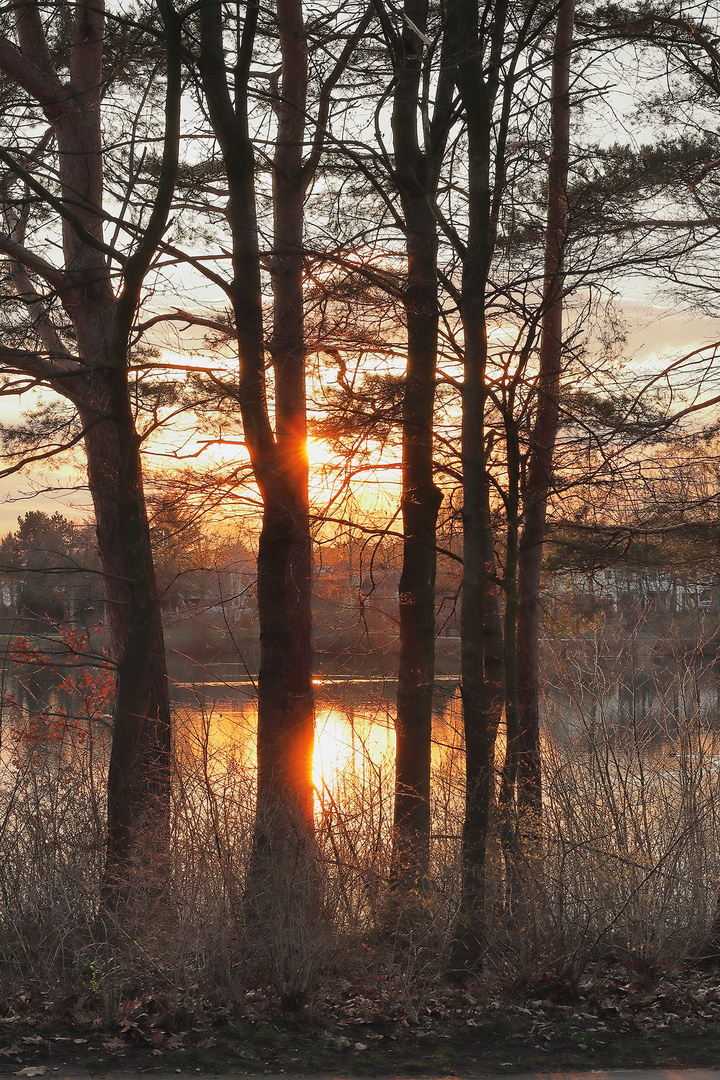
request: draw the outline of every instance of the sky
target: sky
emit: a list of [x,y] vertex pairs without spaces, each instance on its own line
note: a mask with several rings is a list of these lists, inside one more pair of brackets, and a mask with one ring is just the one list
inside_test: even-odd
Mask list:
[[[618,300],[629,330],[625,352],[636,369],[647,371],[662,366],[663,362],[720,339],[720,319],[680,310],[667,303],[655,304],[631,296]],[[83,519],[88,513],[90,500],[80,468],[63,464],[48,470],[31,470],[0,479],[0,536],[17,526],[17,518],[30,510],[42,510],[49,514],[57,511],[73,519]],[[23,405],[17,396],[0,399],[0,423],[11,423],[17,420]],[[167,348],[162,357],[171,363],[177,363],[181,356]],[[196,354],[192,359],[193,363],[203,362]]]

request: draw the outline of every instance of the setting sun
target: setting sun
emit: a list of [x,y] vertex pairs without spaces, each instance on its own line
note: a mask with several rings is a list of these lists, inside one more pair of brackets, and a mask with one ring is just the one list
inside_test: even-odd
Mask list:
[[307,437],[307,454],[309,463],[311,468],[326,465],[331,458],[331,452],[326,440],[313,436]]

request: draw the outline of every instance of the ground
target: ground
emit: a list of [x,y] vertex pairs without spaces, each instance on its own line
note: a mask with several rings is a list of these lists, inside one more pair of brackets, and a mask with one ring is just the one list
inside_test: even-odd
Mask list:
[[573,993],[559,984],[547,987],[547,996],[521,1000],[481,999],[470,987],[437,986],[403,995],[380,986],[361,994],[340,980],[294,1016],[282,1012],[265,989],[253,988],[231,1007],[188,996],[185,1002],[138,993],[110,1004],[92,991],[79,997],[54,998],[27,988],[10,993],[0,1005],[0,1074],[22,1076],[64,1076],[67,1071],[244,1074],[314,1073],[355,1076],[550,1072],[558,1070],[651,1067],[720,1067],[720,974],[717,970],[660,976],[653,986],[627,981],[627,971],[619,970],[581,984]]

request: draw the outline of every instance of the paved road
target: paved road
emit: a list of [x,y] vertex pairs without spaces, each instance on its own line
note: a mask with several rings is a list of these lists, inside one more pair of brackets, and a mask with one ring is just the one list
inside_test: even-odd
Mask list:
[[[718,1080],[720,1073],[717,1069],[639,1069],[611,1070],[593,1069],[585,1071],[576,1071],[570,1072],[552,1071],[512,1076],[512,1080]],[[500,1080],[500,1077],[492,1077],[488,1075],[482,1080]]]
[[[61,1067],[47,1067],[44,1075],[47,1080],[137,1080],[138,1075],[146,1075],[155,1080],[185,1080],[216,1077],[229,1080],[239,1076],[262,1076],[262,1080],[327,1080],[334,1074],[250,1074],[239,1071],[230,1071],[220,1074],[197,1069],[169,1070],[162,1068],[154,1069],[148,1068],[134,1069],[120,1068],[109,1070]],[[469,1079],[486,1080],[720,1080],[720,1063],[716,1069],[641,1069],[611,1070],[593,1069],[585,1071],[554,1071],[520,1074],[506,1074],[469,1073],[465,1074]],[[424,1080],[457,1080],[458,1074],[454,1073],[422,1078]],[[2,1068],[0,1076],[18,1076],[19,1072]],[[396,1075],[391,1078],[376,1078],[376,1080],[398,1080]],[[406,1080],[414,1080],[410,1074]]]

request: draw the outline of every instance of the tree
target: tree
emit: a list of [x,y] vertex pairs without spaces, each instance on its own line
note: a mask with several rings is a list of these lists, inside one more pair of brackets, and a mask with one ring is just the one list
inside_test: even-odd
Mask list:
[[[307,467],[292,458],[301,449],[304,426],[303,415],[284,416],[284,431],[292,445],[274,436],[267,403],[261,274],[255,189],[255,154],[248,127],[249,77],[259,13],[256,3],[249,3],[234,69],[233,101],[224,60],[222,7],[214,0],[206,0],[200,9],[201,45],[199,67],[210,120],[221,151],[228,184],[228,218],[232,244],[234,279],[226,287],[233,309],[239,356],[239,374],[234,394],[239,404],[247,448],[262,501],[263,514],[258,553],[258,612],[260,627],[260,669],[258,679],[258,793],[256,850],[273,849],[279,866],[287,857],[288,837],[303,845],[312,831],[312,711],[307,709],[309,666],[306,613],[298,624],[300,655],[296,654],[287,592],[291,547],[307,508],[296,482]],[[285,379],[292,377],[291,393],[302,391],[301,403],[304,412],[304,384],[288,366],[293,360],[302,367],[303,355],[284,356]],[[294,595],[296,619],[308,592],[302,585]],[[292,671],[293,657],[301,666]],[[294,674],[299,681],[290,690]],[[292,472],[285,457],[289,453]]]
[[394,815],[393,874],[395,880],[417,888],[428,873],[430,852],[430,774],[435,632],[436,524],[443,495],[434,480],[433,441],[434,406],[440,314],[436,201],[446,143],[453,114],[454,67],[443,46],[433,109],[428,98],[431,64],[428,3],[406,0],[400,30],[396,29],[385,6],[377,6],[395,70],[392,121],[394,159],[391,177],[399,193],[407,262],[403,296],[407,337],[407,359],[402,395],[402,484],[403,558],[399,589],[399,666],[396,726],[396,769]]
[[[461,248],[462,276],[460,303],[464,352],[462,419],[463,524],[463,562],[461,628],[461,680],[466,751],[466,811],[463,832],[463,886],[458,938],[458,960],[464,964],[478,960],[483,934],[486,849],[489,813],[494,784],[491,696],[485,666],[488,585],[493,568],[493,540],[490,515],[490,474],[486,423],[489,399],[487,290],[491,265],[495,250],[501,202],[504,190],[506,143],[520,55],[548,15],[533,3],[522,14],[511,48],[507,42],[511,13],[509,4],[502,1],[480,19],[473,3],[455,0],[448,11],[448,27],[457,64],[457,83],[467,128],[468,212],[466,239]],[[496,126],[495,109],[500,115]]]
[[223,57],[224,12],[216,0],[207,0],[200,8],[201,46],[198,62],[204,98],[227,178],[229,222],[234,278],[223,285],[232,307],[239,362],[238,379],[226,392],[238,402],[246,445],[262,505],[262,522],[258,544],[257,585],[260,650],[258,685],[258,799],[254,866],[256,874],[288,874],[298,850],[312,856],[314,796],[312,783],[313,719],[311,668],[311,551],[309,530],[304,305],[304,203],[323,151],[332,91],[369,19],[367,14],[348,37],[320,87],[309,154],[304,153],[308,120],[308,41],[300,0],[285,0],[277,5],[279,72],[270,78],[270,100],[277,126],[271,170],[273,231],[270,277],[273,295],[273,328],[269,348],[274,371],[274,429],[269,409],[266,377],[263,298],[263,261],[260,250],[255,147],[250,129],[252,97],[250,74],[261,14],[258,4],[249,3],[242,24],[237,14],[238,48],[231,81]]
[[[570,126],[570,63],[573,44],[574,5],[567,1],[558,10],[552,77],[551,124],[542,321],[534,424],[523,468],[522,523],[518,554],[517,668],[517,717],[511,738],[508,726],[507,787],[511,792],[517,776],[517,809],[537,838],[542,814],[542,786],[540,744],[540,680],[539,655],[541,570],[548,499],[553,490],[554,452],[561,420],[561,379],[563,364],[563,316],[566,275],[566,247],[570,239],[579,241],[598,208],[580,188],[569,192]],[[608,162],[604,178],[606,198],[615,200],[616,225],[610,231],[616,245],[624,232],[639,227],[633,208],[646,203],[649,191],[676,190],[676,201],[687,199],[677,182],[690,169],[702,180],[715,169],[717,148],[707,132],[698,140],[663,138],[664,146],[643,146],[637,155],[617,145],[608,152],[595,150],[594,163]],[[657,35],[655,41],[679,47],[673,63],[677,72],[690,71],[696,78],[703,63],[710,65],[700,78],[711,86],[717,55],[701,30],[671,16],[649,19]],[[678,217],[674,227],[676,240],[671,247],[657,238],[674,230],[672,220],[660,219],[654,227],[651,213],[644,220],[644,232],[651,245],[640,255],[638,242],[633,244],[633,259],[658,272],[663,265],[673,266],[677,259],[677,241],[686,251],[688,222]],[[646,438],[651,440],[678,420],[667,415],[648,419]],[[643,17],[636,23],[631,17],[629,35],[622,19],[614,24],[613,33],[631,38],[647,26]],[[601,263],[596,249],[588,261],[588,268]],[[623,256],[615,255],[614,271],[625,264]],[[597,245],[597,223],[589,227]],[[707,213],[707,196],[698,200]],[[715,228],[709,217],[704,226]],[[644,390],[635,392],[639,400]]]
[[531,818],[531,831],[537,835],[542,814],[542,787],[540,749],[540,675],[539,666],[540,604],[540,583],[547,502],[552,486],[554,452],[560,419],[560,380],[563,368],[564,250],[569,230],[568,209],[568,180],[570,145],[570,67],[573,36],[574,0],[565,0],[558,9],[552,69],[550,155],[548,169],[548,200],[544,274],[544,288],[534,425],[524,473],[522,527],[517,553],[518,594],[515,612],[517,636],[514,652],[516,657],[517,721],[514,731],[508,722],[508,762],[506,772],[507,787],[512,788],[517,778],[518,815]]
[[43,619],[47,630],[49,621],[59,627],[74,622],[81,613],[88,615],[88,609],[95,608],[95,618],[99,615],[98,606],[102,601],[101,579],[95,546],[86,530],[56,512],[51,516],[41,511],[31,511],[18,519],[18,529],[0,540],[0,573],[2,577],[2,605],[11,610],[13,623],[19,618]]
[[[43,9],[38,0],[12,4],[15,38],[0,37],[0,68],[20,99],[19,116],[29,121],[9,132],[9,149],[0,150],[0,161],[7,171],[4,185],[6,228],[0,235],[0,249],[7,258],[16,296],[29,321],[17,327],[24,347],[2,347],[0,360],[6,372],[17,372],[69,399],[81,420],[73,440],[84,442],[117,671],[117,689],[108,788],[108,838],[106,880],[109,900],[115,902],[129,873],[134,843],[151,824],[168,791],[171,723],[161,621],[144,499],[139,435],[135,428],[130,391],[130,336],[145,276],[164,231],[173,195],[178,154],[181,87],[180,17],[169,2],[160,0],[158,9],[165,43],[166,91],[163,151],[153,204],[138,220],[121,222],[135,242],[126,254],[104,241],[103,107],[106,90],[106,20],[103,2],[79,3],[73,8]],[[35,212],[50,220],[61,241],[61,267],[32,245],[39,237],[29,228]]]

